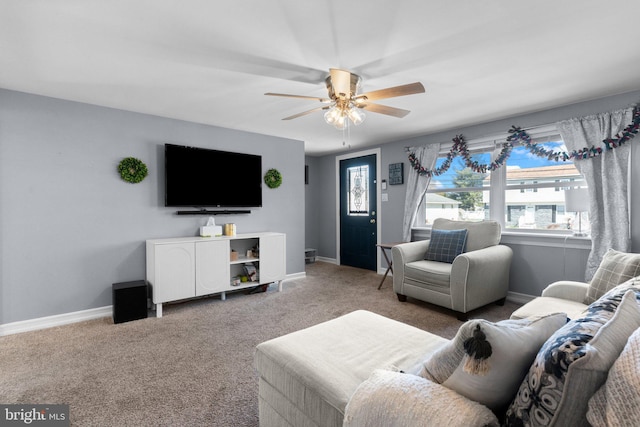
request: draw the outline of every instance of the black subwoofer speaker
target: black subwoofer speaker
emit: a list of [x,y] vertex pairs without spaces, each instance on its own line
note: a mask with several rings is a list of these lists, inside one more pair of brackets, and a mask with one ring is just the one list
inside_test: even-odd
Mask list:
[[141,280],[129,282],[118,283],[112,284],[113,314],[114,323],[120,323],[145,318],[147,317],[147,309],[148,287],[146,281]]

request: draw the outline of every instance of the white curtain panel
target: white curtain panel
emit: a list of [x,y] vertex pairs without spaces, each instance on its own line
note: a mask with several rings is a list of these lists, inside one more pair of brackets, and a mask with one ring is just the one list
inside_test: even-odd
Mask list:
[[[588,185],[590,201],[589,208],[589,217],[591,224],[592,249],[589,256],[585,273],[585,281],[591,280],[606,251],[610,248],[629,253],[631,247],[629,215],[628,190],[629,163],[631,147],[628,141],[626,144],[611,150],[604,150],[602,155],[589,159],[577,160],[573,163],[584,177]],[[595,115],[561,121],[557,125],[569,152],[591,146],[604,147],[603,139],[612,138],[633,121],[633,109],[625,109]]]
[[[425,194],[431,178],[428,176],[420,176],[417,171],[411,169],[407,175],[407,187],[405,201],[403,223],[403,241],[408,242],[411,240],[411,230],[417,215],[418,208]],[[434,170],[440,149],[440,143],[437,143],[411,149],[415,154],[416,158],[424,168]]]

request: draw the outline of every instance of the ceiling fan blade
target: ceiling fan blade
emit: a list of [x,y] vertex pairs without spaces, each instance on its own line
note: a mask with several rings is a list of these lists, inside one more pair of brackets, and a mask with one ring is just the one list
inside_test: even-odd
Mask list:
[[388,115],[393,117],[402,118],[411,112],[410,111],[393,107],[391,107],[379,104],[369,103],[358,104],[359,107],[371,112]]
[[293,119],[310,114],[321,110],[328,109],[331,107],[327,106],[322,106],[324,107],[319,107],[309,110],[287,117],[286,117],[281,120],[289,120]]
[[291,94],[271,93],[266,93],[263,95],[285,97],[296,98],[305,99],[316,100],[323,103],[327,103],[331,102],[331,100],[327,98],[314,97],[310,96],[296,95]]
[[419,82],[397,86],[361,94],[355,97],[356,101],[359,99],[363,99],[369,101],[373,101],[387,98],[403,96],[420,93],[424,93],[425,89],[423,85]]
[[[330,71],[331,82],[334,90],[335,96],[348,99],[351,97],[351,72],[339,69],[331,68]],[[340,94],[344,94],[343,96]]]

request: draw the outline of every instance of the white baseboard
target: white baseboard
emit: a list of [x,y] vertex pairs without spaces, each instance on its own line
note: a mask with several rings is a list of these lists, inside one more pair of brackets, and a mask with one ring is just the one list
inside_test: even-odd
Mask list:
[[[4,336],[19,333],[44,329],[95,319],[112,316],[113,310],[111,305],[102,307],[74,312],[38,318],[15,322],[0,325],[0,336]],[[284,281],[305,278],[306,272],[298,272],[300,273],[287,274]]]
[[509,291],[507,296],[507,300],[508,300],[515,303],[521,304],[525,304],[537,297],[535,296],[514,292]]
[[8,335],[37,330],[55,327],[78,322],[100,318],[112,316],[112,305],[102,307],[74,312],[15,322],[0,325],[0,336]]
[[330,258],[317,256],[316,259],[316,261],[324,262],[333,264],[337,264],[337,260],[334,258]]
[[285,281],[291,280],[300,279],[306,278],[306,272],[302,271],[304,272],[293,273],[291,274],[287,274],[284,280]]

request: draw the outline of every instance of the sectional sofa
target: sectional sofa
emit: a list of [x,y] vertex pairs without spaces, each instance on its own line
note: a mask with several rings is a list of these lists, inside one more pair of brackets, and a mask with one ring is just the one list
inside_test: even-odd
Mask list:
[[640,416],[640,375],[637,370],[640,348],[640,277],[635,277],[608,290],[577,314],[547,313],[493,323],[484,320],[474,319],[462,324],[456,336],[450,340],[367,311],[359,311],[259,344],[255,354],[255,364],[259,377],[259,409],[261,426],[441,426],[535,426],[632,425]]

